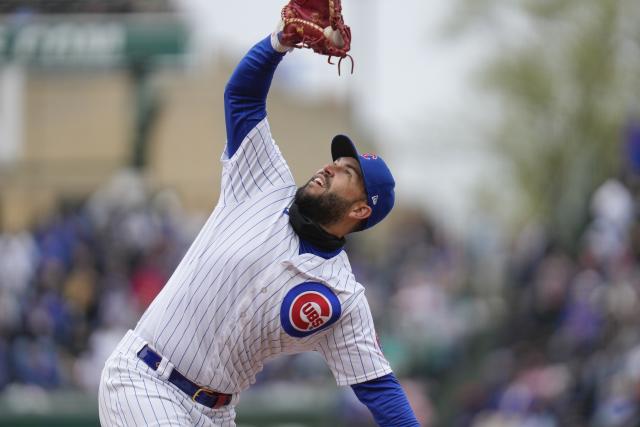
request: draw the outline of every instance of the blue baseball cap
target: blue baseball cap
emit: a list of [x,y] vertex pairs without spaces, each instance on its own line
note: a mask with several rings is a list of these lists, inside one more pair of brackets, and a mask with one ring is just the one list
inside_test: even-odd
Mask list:
[[344,135],[337,135],[332,139],[331,150],[332,157],[334,161],[341,157],[351,157],[357,159],[360,165],[363,177],[365,189],[367,196],[367,204],[372,210],[370,217],[365,220],[361,228],[356,231],[361,231],[372,227],[386,217],[392,209],[394,205],[395,197],[394,189],[395,185],[395,181],[388,167],[381,157],[370,153],[359,154],[356,149],[354,144],[348,136]]

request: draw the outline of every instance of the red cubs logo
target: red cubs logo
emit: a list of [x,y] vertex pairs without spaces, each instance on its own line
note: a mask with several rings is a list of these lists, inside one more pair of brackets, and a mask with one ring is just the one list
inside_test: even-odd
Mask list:
[[364,153],[364,154],[360,155],[367,160],[374,160],[378,159],[378,156],[375,154],[368,153]]
[[342,312],[341,303],[333,290],[326,285],[318,282],[305,282],[291,288],[284,296],[280,309],[280,319],[283,330],[290,336],[298,338],[306,337],[327,328],[338,320]]
[[332,307],[330,302],[325,296],[318,292],[314,291],[309,291],[300,294],[294,299],[290,309],[289,317],[292,326],[299,331],[308,331],[313,330],[322,326],[331,318],[332,312]]

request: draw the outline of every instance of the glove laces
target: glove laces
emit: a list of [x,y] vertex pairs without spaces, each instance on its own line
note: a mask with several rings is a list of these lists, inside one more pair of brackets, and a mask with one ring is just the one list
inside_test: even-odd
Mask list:
[[[340,77],[341,73],[341,63],[345,58],[349,58],[349,59],[351,63],[351,74],[355,73],[354,72],[354,62],[353,57],[349,54],[345,54],[345,56],[340,58],[337,63],[338,67],[338,74]],[[332,65],[336,65],[331,61],[332,56],[329,56],[327,62]]]

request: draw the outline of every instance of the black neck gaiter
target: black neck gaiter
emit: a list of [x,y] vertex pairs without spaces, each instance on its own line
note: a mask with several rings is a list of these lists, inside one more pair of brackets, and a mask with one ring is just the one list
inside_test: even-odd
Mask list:
[[346,242],[345,237],[339,238],[329,233],[317,224],[302,214],[294,200],[289,209],[289,221],[297,235],[314,246],[324,251],[332,252],[343,247]]

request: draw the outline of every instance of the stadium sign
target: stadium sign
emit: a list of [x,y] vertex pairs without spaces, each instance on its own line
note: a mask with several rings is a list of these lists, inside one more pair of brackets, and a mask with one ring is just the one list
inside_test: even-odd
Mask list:
[[157,58],[184,54],[187,48],[188,34],[185,24],[174,15],[127,15],[123,17],[92,15],[72,15],[63,17],[55,16],[35,17],[19,24],[0,20],[0,62],[17,62],[35,66],[110,66],[121,65],[139,59]]

